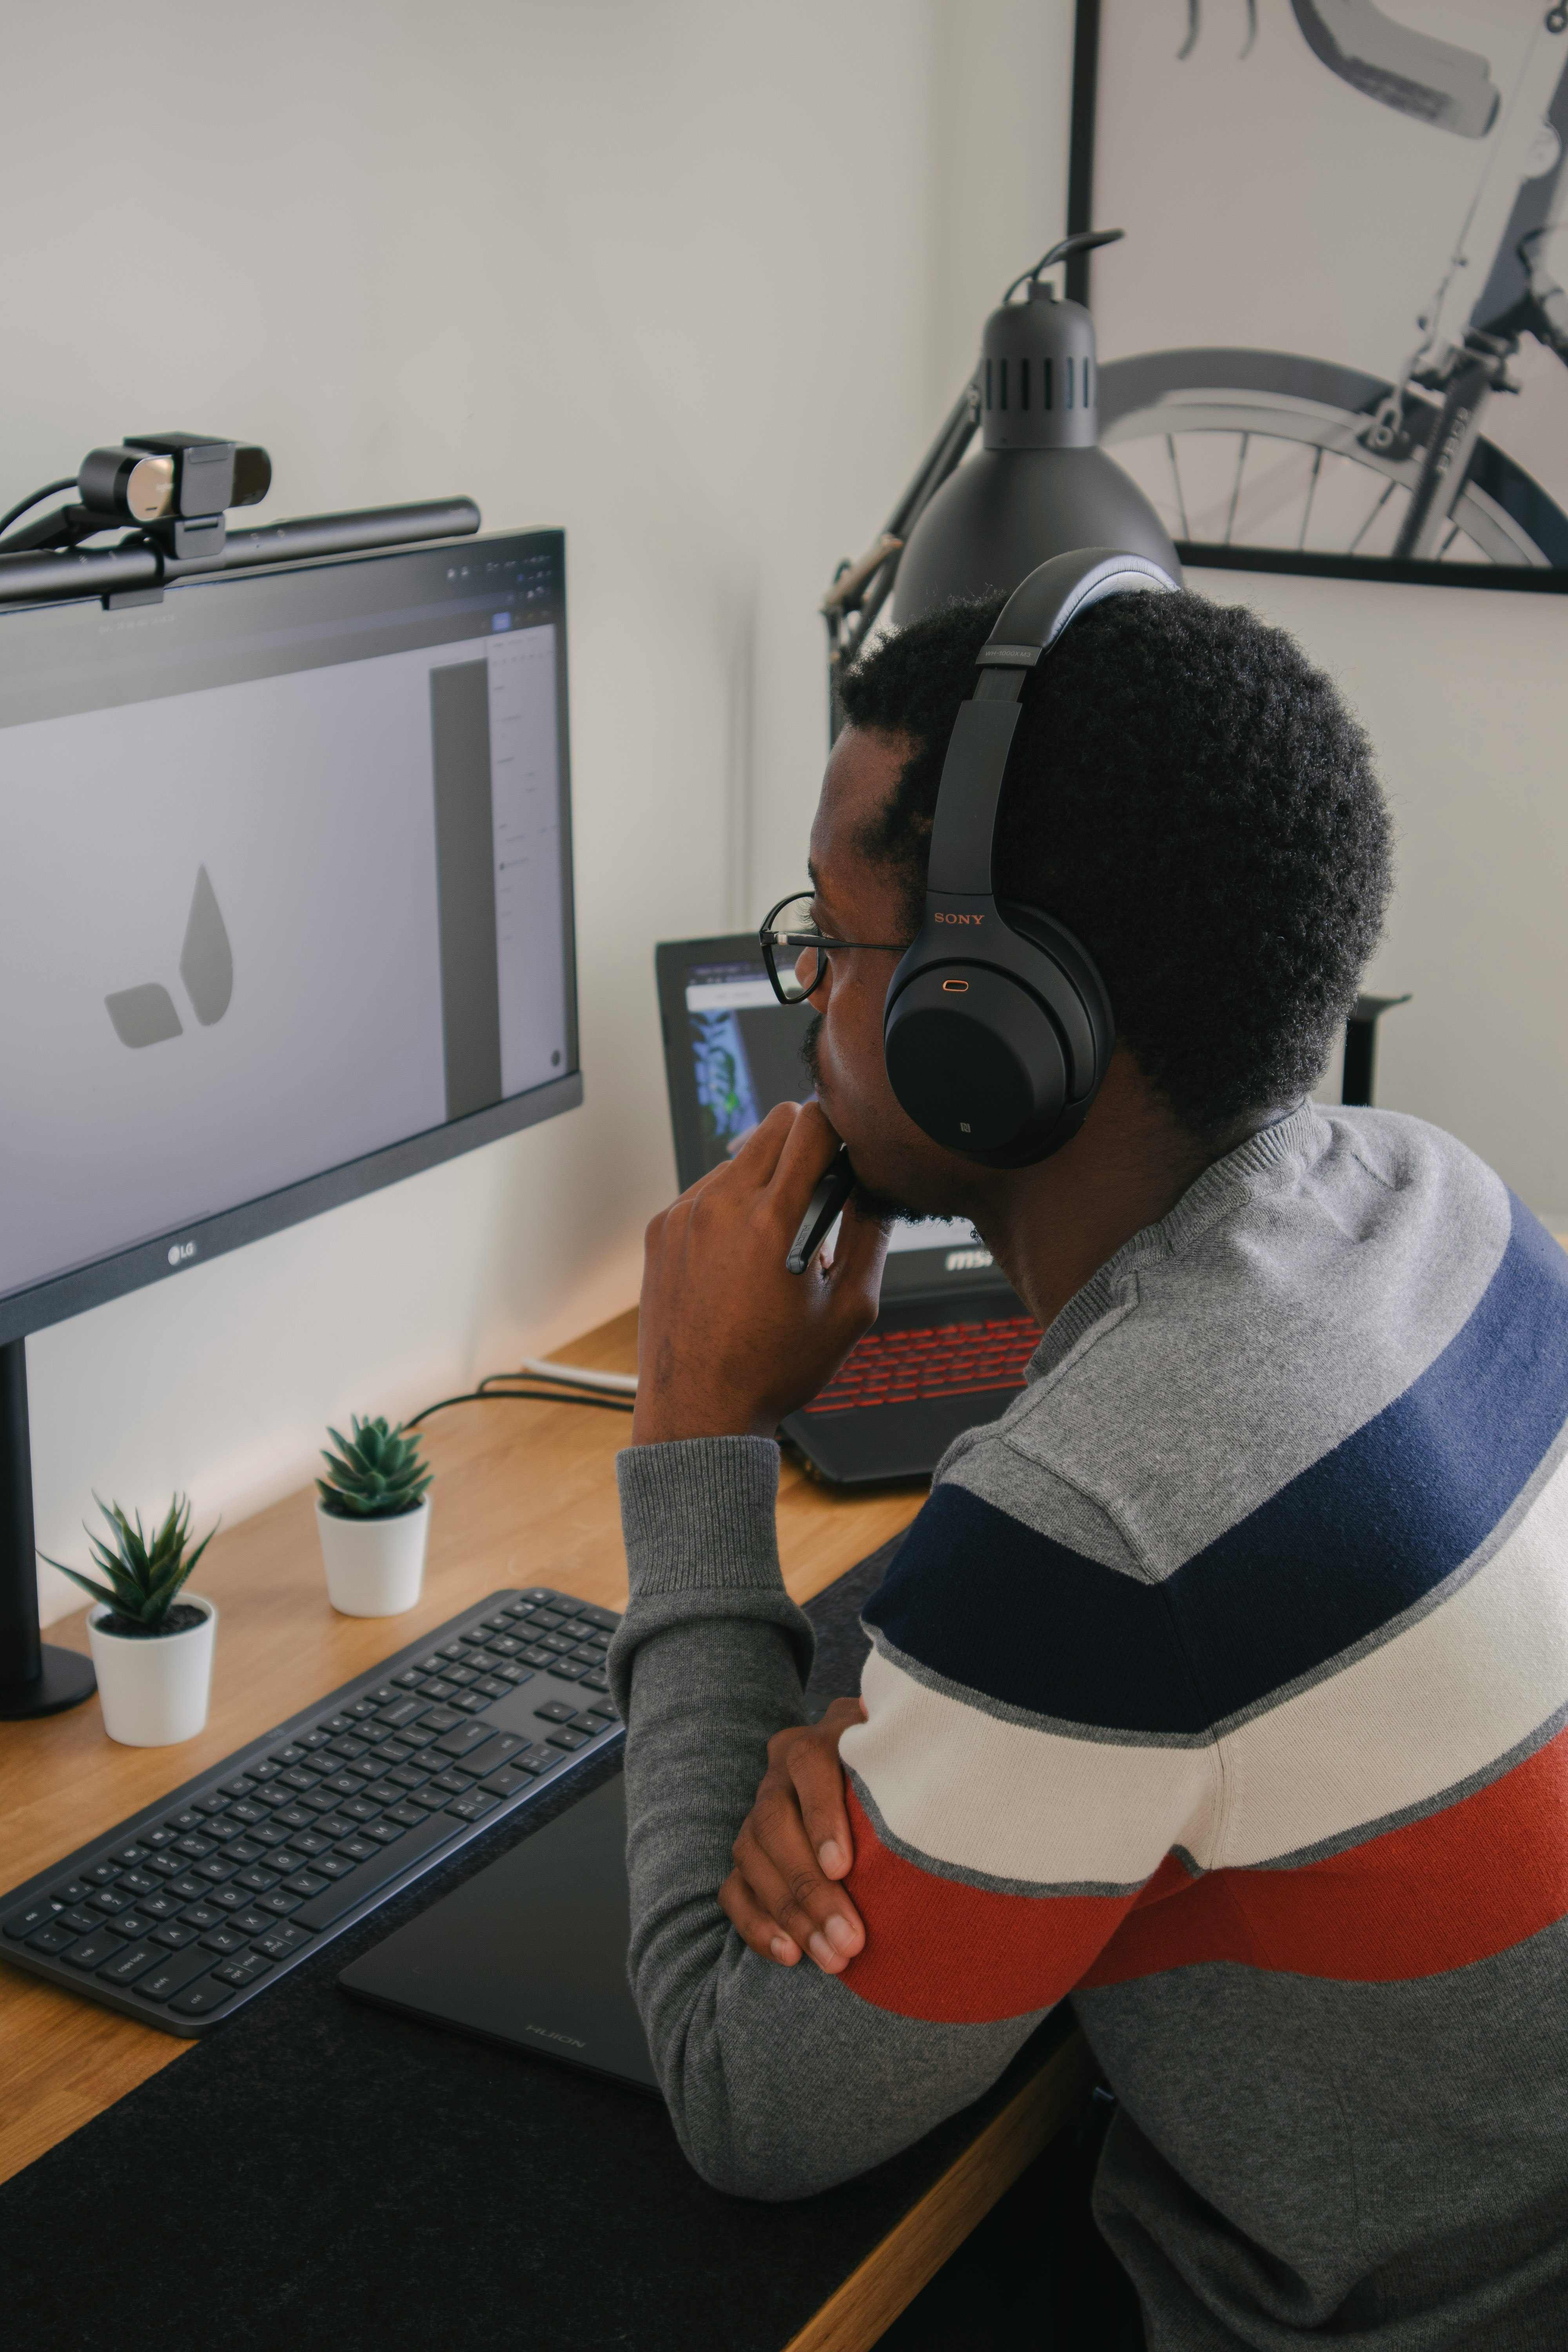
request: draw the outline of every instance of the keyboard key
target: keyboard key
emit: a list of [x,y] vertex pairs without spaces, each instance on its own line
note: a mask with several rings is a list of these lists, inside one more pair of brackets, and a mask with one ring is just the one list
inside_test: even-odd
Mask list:
[[508,1696],[511,1686],[510,1683],[492,1675],[486,1675],[476,1685],[476,1695],[482,1696],[492,1700]]
[[[282,1769],[300,1764],[309,1751],[300,1745],[291,1743],[272,1752],[271,1762],[280,1774]],[[252,1768],[253,1777],[256,1768]]]
[[313,1869],[325,1878],[334,1881],[351,1873],[354,1864],[342,1854],[332,1853],[316,1858],[312,1865]]
[[208,1837],[226,1845],[231,1841],[244,1839],[245,1824],[228,1815],[209,1819],[205,1833]]
[[165,1824],[139,1832],[139,1841],[145,1849],[155,1853],[173,1843],[176,1832]]
[[308,1830],[313,1826],[316,1817],[310,1811],[302,1807],[294,1801],[281,1808],[273,1818],[288,1829]]
[[469,1822],[481,1818],[495,1808],[500,1800],[482,1789],[475,1789],[464,1796],[453,1799],[446,1809],[447,1812]]
[[258,1942],[255,1948],[275,1960],[287,1958],[311,1940],[309,1931],[296,1924],[274,1925]]
[[491,1703],[489,1696],[476,1690],[457,1694],[452,1703],[455,1707],[460,1708],[470,1714],[479,1714],[487,1710]]
[[422,1688],[427,1678],[424,1671],[417,1667],[408,1667],[393,1677],[395,1685],[412,1690]]
[[208,1888],[208,1906],[216,1908],[226,1916],[244,1907],[250,1898],[248,1892],[234,1885]]
[[185,1867],[184,1858],[174,1851],[153,1854],[148,1857],[146,1868],[164,1882],[181,1874]]
[[552,1662],[553,1654],[536,1647],[530,1647],[523,1651],[522,1657],[530,1668],[535,1670],[548,1667]]
[[314,1790],[321,1785],[321,1775],[301,1766],[295,1766],[280,1774],[280,1785],[300,1793]]
[[273,1963],[268,1957],[258,1952],[251,1952],[239,1958],[232,1959],[213,1972],[219,1981],[237,1989],[247,1987],[271,1969]]
[[529,1621],[531,1627],[541,1632],[554,1632],[565,1622],[563,1616],[552,1608],[539,1607],[530,1612]]
[[429,1680],[426,1683],[422,1695],[426,1700],[444,1703],[456,1694],[458,1686],[447,1681],[443,1674]]
[[232,1863],[244,1866],[253,1864],[266,1858],[268,1847],[248,1837],[244,1837],[227,1845],[225,1850],[227,1859]]
[[537,1717],[552,1723],[564,1724],[570,1723],[577,1710],[569,1703],[557,1699],[552,1699],[536,1706],[533,1712]]
[[116,1918],[113,1923],[115,1932],[132,1940],[142,1940],[149,1937],[158,1923],[154,1917],[145,1915],[139,1907],[133,1911],[128,1911]]
[[250,1795],[255,1785],[254,1781],[244,1773],[221,1784],[222,1793],[230,1799],[245,1799]]
[[251,1906],[231,1915],[227,1924],[237,1934],[248,1937],[263,1933],[275,1923],[269,1915],[264,1914]]
[[63,1954],[75,1940],[79,1932],[56,1919],[43,1925],[26,1939],[28,1948],[51,1957]]
[[279,1777],[280,1768],[278,1763],[268,1759],[261,1759],[250,1763],[246,1767],[247,1775],[254,1783],[261,1785]]
[[195,1864],[194,1874],[197,1878],[206,1880],[216,1885],[223,1884],[235,1874],[234,1865],[215,1854],[208,1859]]
[[[514,1657],[520,1654],[523,1645],[518,1639],[508,1633],[498,1632],[487,1646],[493,1656],[505,1657]],[[503,1624],[507,1621],[498,1621]]]
[[54,1922],[58,1915],[57,1903],[49,1897],[39,1897],[25,1907],[10,1915],[5,1922],[4,1930],[6,1937],[20,1941],[25,1940],[38,1928]]
[[[313,1830],[295,1833],[290,1841],[291,1851],[288,1858],[277,1853],[271,1859],[270,1866],[286,1870],[290,1866],[299,1866],[296,1856],[303,1861],[330,1851],[334,1833],[331,1825],[338,1818],[334,1815],[321,1819]],[[335,1834],[346,1833],[343,1828],[339,1828]]]
[[79,1878],[73,1880],[62,1887],[57,1887],[54,1891],[54,1899],[68,1905],[79,1904],[85,1900],[90,1890],[89,1883]]
[[560,1750],[542,1743],[534,1743],[512,1760],[530,1767],[536,1772],[543,1772],[563,1761]]
[[574,1752],[588,1744],[585,1736],[565,1727],[558,1727],[548,1735],[549,1745],[560,1748],[568,1752]]
[[505,1798],[523,1787],[531,1786],[535,1776],[531,1769],[513,1764],[506,1764],[487,1778],[482,1784],[483,1788],[499,1798]]
[[376,1819],[381,1810],[363,1797],[356,1797],[341,1806],[340,1810],[343,1817],[358,1824],[362,1827]]
[[167,1893],[184,1902],[190,1902],[204,1897],[208,1891],[204,1883],[186,1871],[177,1878],[168,1882],[165,1889]]
[[365,1755],[368,1751],[367,1743],[356,1735],[343,1733],[331,1741],[328,1752],[344,1762],[352,1762]]
[[331,1735],[329,1728],[317,1727],[299,1736],[299,1745],[309,1753],[326,1747]]
[[216,1850],[215,1842],[210,1838],[194,1833],[185,1833],[179,1838],[174,1850],[178,1854],[192,1860],[197,1860],[210,1856]]
[[72,1966],[84,1969],[94,1969],[108,1962],[126,1948],[122,1939],[105,1929],[94,1931],[73,1944],[61,1957]]
[[139,1843],[132,1843],[113,1851],[109,1857],[114,1864],[126,1868],[135,1867],[145,1859],[145,1851]]
[[533,1669],[514,1660],[498,1661],[497,1675],[510,1688],[519,1686],[532,1678]]
[[380,1844],[386,1845],[395,1842],[405,1833],[405,1826],[384,1816],[381,1820],[364,1825],[364,1834]]
[[[68,1928],[75,1934],[86,1934],[103,1923],[81,1904],[72,1904],[59,1913],[55,1924]],[[165,1899],[163,1897],[147,1898],[142,1907],[151,1913],[157,1903]]]
[[463,1759],[496,1736],[488,1725],[467,1721],[447,1731],[436,1744],[437,1752],[442,1756],[455,1759]]
[[275,1821],[258,1830],[254,1842],[267,1849],[275,1848],[290,1842],[295,1833],[288,1827]]
[[395,1730],[402,1727],[417,1719],[424,1711],[424,1703],[416,1697],[403,1696],[378,1709],[377,1721]]
[[172,1950],[183,1949],[198,1939],[198,1928],[174,1920],[155,1928],[151,1940]]
[[578,1682],[588,1670],[578,1663],[568,1658],[552,1658],[549,1671],[562,1681]]
[[220,2008],[235,1997],[235,1989],[217,1981],[216,1975],[199,1979],[176,1996],[169,2004],[177,2013],[193,2016],[207,2014]]
[[429,1785],[432,1797],[437,1792],[454,1795],[465,1793],[474,1785],[474,1776],[453,1768],[433,1778]]
[[324,1788],[334,1794],[346,1799],[355,1797],[361,1792],[362,1781],[345,1771],[334,1774],[323,1784]]
[[570,1719],[570,1727],[580,1731],[591,1738],[605,1727],[594,1714],[584,1712],[574,1715]]
[[[356,1833],[356,1825],[352,1822],[335,1814],[321,1818],[317,1824],[318,1839],[331,1839],[335,1845],[344,1838]],[[298,1850],[308,1856],[313,1856],[317,1841],[301,1838],[296,1841]]]
[[175,1957],[162,1956],[153,1969],[139,1979],[137,1989],[142,1997],[166,2002],[195,1977],[203,1974],[210,1965],[210,1956],[195,1942],[193,1947]]
[[438,1706],[427,1710],[422,1719],[420,1728],[439,1735],[458,1727],[463,1719],[461,1716],[446,1707]]
[[242,1798],[233,1805],[230,1817],[247,1828],[270,1823],[270,1808]]
[[584,1605],[578,1612],[578,1622],[586,1625],[591,1625],[608,1634],[613,1634],[618,1628],[621,1620],[615,1613],[601,1608]]
[[99,1886],[106,1886],[114,1884],[120,1875],[119,1868],[107,1862],[100,1862],[83,1872],[82,1876],[90,1884]]
[[225,1927],[213,1929],[203,1936],[200,1940],[205,1948],[226,1956],[231,1956],[244,1949],[248,1940],[231,1927]]
[[147,1942],[136,1942],[121,1950],[98,1969],[97,1974],[107,1981],[121,1984],[131,1984],[147,1971],[163,1956]]
[[327,1879],[307,1871],[301,1871],[284,1882],[284,1891],[300,1897],[308,1897],[320,1892],[330,1883]]
[[287,1895],[279,1890],[276,1890],[258,1898],[256,1907],[279,1917],[286,1917],[300,1907],[300,1898]]
[[224,1811],[227,1801],[220,1790],[209,1790],[193,1800],[193,1809],[206,1815]]
[[580,1688],[606,1695],[609,1687],[606,1675],[602,1671],[591,1670],[581,1676]]
[[379,1849],[375,1843],[358,1833],[340,1840],[337,1851],[355,1863],[368,1862],[378,1854]]
[[89,1899],[90,1908],[110,1915],[131,1909],[133,1898],[121,1893],[118,1887],[97,1889]]
[[240,1873],[235,1883],[237,1886],[258,1893],[268,1892],[278,1882],[277,1874],[258,1865],[251,1865]]
[[189,1905],[181,1916],[185,1922],[199,1929],[223,1925],[227,1915],[220,1906],[205,1902]]
[[389,1810],[384,1819],[401,1827],[414,1827],[426,1819],[427,1808],[406,1800]]

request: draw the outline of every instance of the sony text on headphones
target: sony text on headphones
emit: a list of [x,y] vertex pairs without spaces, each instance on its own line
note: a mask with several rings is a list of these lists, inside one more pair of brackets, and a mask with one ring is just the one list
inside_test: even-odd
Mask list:
[[1176,589],[1178,583],[1147,557],[1095,548],[1058,556],[1029,573],[1010,597],[977,658],[979,676],[973,698],[962,704],[945,756],[931,833],[923,924],[892,978],[884,1017],[884,1053],[893,1092],[904,1110],[931,1139],[984,1165],[1008,1169],[1044,1160],[1078,1132],[1104,1076],[1116,1034],[1107,990],[1088,952],[1061,922],[1037,910],[994,897],[992,861],[995,824],[1025,687],[1077,614],[1113,593]]

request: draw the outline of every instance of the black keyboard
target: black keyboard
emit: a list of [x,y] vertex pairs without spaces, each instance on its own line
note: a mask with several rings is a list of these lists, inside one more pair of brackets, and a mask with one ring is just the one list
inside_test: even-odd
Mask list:
[[578,1759],[622,1739],[603,1665],[616,1615],[547,1589],[495,1593],[0,1899],[0,1953],[15,1964],[174,2035],[197,2036],[275,1984],[294,1966],[500,1819],[518,1811]]
[[885,1404],[1022,1390],[1024,1370],[1041,1339],[1040,1327],[1026,1316],[917,1328],[875,1329],[856,1344],[835,1377],[804,1410],[808,1414],[857,1411]]

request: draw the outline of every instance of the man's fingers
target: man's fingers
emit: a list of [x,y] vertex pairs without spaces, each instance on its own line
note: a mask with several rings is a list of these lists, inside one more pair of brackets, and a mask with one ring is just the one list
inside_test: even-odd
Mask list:
[[837,1740],[843,1730],[866,1719],[863,1703],[857,1698],[835,1701],[813,1734],[794,1743],[784,1761],[796,1792],[804,1830],[824,1874],[834,1882],[846,1876],[853,1865],[854,1850],[845,1791],[844,1771],[837,1754]]
[[756,1901],[741,1870],[732,1871],[719,1891],[719,1905],[746,1944],[758,1956],[789,1968],[797,1964],[802,1956],[799,1947]]
[[853,1906],[840,1888],[822,1876],[796,1822],[795,1834],[801,1855],[795,1869],[780,1870],[770,1848],[778,1843],[776,1836],[764,1843],[752,1827],[753,1815],[743,1827],[733,1847],[734,1859],[756,1905],[827,1973],[837,1974],[864,1946],[864,1928]]

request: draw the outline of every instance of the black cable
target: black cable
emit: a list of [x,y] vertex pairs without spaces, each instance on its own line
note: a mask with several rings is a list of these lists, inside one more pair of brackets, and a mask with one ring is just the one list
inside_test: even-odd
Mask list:
[[47,498],[78,487],[78,478],[74,476],[61,478],[46,486],[25,499],[0,518],[0,539],[17,520],[32,507],[40,503]]
[[[629,1414],[634,1411],[633,1400],[597,1393],[563,1391],[551,1389],[495,1389],[488,1386],[439,1401],[405,1420],[401,1426],[411,1430],[432,1413],[466,1402],[513,1400],[587,1405]],[[490,1379],[504,1379],[507,1375],[492,1375]]]

